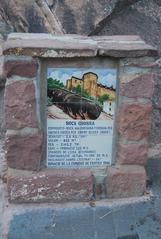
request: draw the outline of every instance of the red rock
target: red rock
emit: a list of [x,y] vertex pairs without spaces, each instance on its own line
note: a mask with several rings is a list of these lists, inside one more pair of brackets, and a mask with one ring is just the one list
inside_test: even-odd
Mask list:
[[100,55],[120,58],[124,57],[128,57],[133,58],[131,57],[152,56],[158,56],[158,51],[153,47],[147,44],[143,41],[135,39],[138,37],[121,36],[103,37],[94,38],[92,37],[76,36],[74,35],[62,36],[62,40],[59,35],[59,37],[51,35],[42,36],[42,34],[37,34],[33,35],[29,34],[24,36],[23,34],[19,35],[14,34],[9,36],[3,47],[3,55],[27,55],[41,57],[51,57],[55,58],[60,57],[92,56]]
[[118,131],[121,135],[127,139],[132,140],[139,140],[144,138],[147,137],[150,131],[151,127],[151,115],[152,107],[150,103],[146,104],[136,103],[127,103],[123,105],[120,108],[117,120],[117,127]]
[[13,75],[18,75],[18,76],[31,78],[35,76],[36,76],[38,68],[38,64],[36,60],[29,61],[25,60],[27,61],[9,60],[5,62],[4,67],[6,77],[11,77]]
[[120,164],[126,164],[145,165],[147,161],[148,155],[148,145],[146,144],[125,144],[119,143],[117,153],[117,162]]
[[6,86],[5,93],[5,120],[6,128],[11,129],[16,129],[26,127],[37,127],[36,107],[35,92],[35,87],[32,81],[26,81],[20,80],[22,81],[18,81]]
[[116,42],[113,44],[108,43],[104,42],[102,47],[102,44],[99,44],[100,49],[98,51],[98,55],[101,56],[108,56],[118,58],[122,58],[129,57],[134,58],[146,56],[154,56],[152,57],[158,56],[158,51],[154,48],[148,45],[138,44],[139,43],[130,44],[126,44],[126,41],[125,44],[119,44],[119,42]]
[[10,176],[8,179],[8,184],[9,200],[16,203],[41,202],[56,202],[79,201],[88,201],[91,199],[93,192],[92,193],[93,185],[93,180],[90,169],[53,169],[51,170],[47,170],[43,172],[37,173],[27,176]]
[[154,86],[154,80],[153,82],[154,75],[152,73],[148,73],[140,76],[125,84],[121,84],[120,91],[121,95],[124,96],[131,98],[139,97],[142,98],[149,98],[151,99],[153,94]]
[[41,132],[39,132],[34,134],[16,135],[8,135],[7,134],[5,143],[6,151],[6,156],[7,162],[9,167],[17,169],[34,170],[38,170],[40,166],[40,162],[42,157],[42,146],[43,136]]
[[146,175],[144,167],[138,166],[127,166],[123,165],[125,166],[121,166],[109,167],[107,169],[106,188],[108,198],[121,198],[134,197],[141,196],[144,194],[146,187]]

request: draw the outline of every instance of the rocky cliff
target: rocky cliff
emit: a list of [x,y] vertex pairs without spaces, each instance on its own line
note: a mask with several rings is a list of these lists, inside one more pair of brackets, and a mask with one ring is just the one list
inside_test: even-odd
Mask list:
[[134,4],[139,1],[137,0],[78,0],[28,0],[1,0],[0,5],[0,20],[7,24],[7,32],[9,29],[18,32],[47,32],[60,34],[67,33],[75,33],[84,34],[88,35],[97,28],[98,30],[100,26],[99,23],[102,23],[105,19],[105,21],[124,9]]

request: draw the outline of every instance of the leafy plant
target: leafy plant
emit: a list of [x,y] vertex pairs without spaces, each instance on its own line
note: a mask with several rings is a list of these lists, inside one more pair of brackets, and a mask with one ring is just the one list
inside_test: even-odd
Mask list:
[[61,80],[54,79],[50,77],[50,78],[47,79],[48,83],[48,90],[49,88],[53,89],[51,88],[57,88],[55,89],[60,88],[64,88],[64,84],[61,82],[59,81]]
[[80,95],[81,95],[82,89],[81,91],[81,86],[79,85],[75,87],[72,87],[72,91]]

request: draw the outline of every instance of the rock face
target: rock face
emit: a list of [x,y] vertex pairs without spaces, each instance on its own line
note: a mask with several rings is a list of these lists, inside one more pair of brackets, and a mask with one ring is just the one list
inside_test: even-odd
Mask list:
[[92,34],[105,35],[126,35],[124,34],[130,35],[134,34],[139,35],[147,42],[154,45],[158,45],[159,48],[161,48],[159,38],[160,40],[161,34],[160,28],[161,16],[161,6],[159,6],[158,2],[154,0],[149,1],[145,0],[146,1],[140,0],[142,1],[135,1],[136,3],[130,6],[121,9],[123,10],[118,13],[120,14],[113,14],[110,19],[104,19],[103,23],[100,23],[100,27],[94,30]]
[[138,0],[101,0],[94,0],[90,1],[86,0],[63,0],[59,1],[51,0],[27,0],[29,1],[21,0],[9,0],[11,1],[1,0],[0,12],[1,18],[5,20],[8,25],[12,25],[14,29],[18,32],[47,32],[61,34],[64,32],[69,33],[74,33],[85,34],[87,35],[94,30],[97,25],[99,26],[99,22],[104,20],[108,16],[110,16],[120,11],[124,8],[138,1]]
[[[13,23],[14,29],[18,32],[49,32],[53,33],[62,34],[64,25],[69,30],[70,28],[72,32],[77,31],[74,23],[75,19],[72,7],[70,5],[70,1],[47,1],[39,0],[33,1],[35,0],[24,1],[14,0],[8,1],[2,0],[0,9],[2,18],[11,26]],[[83,2],[82,0],[78,2]],[[57,15],[59,15],[59,20]]]

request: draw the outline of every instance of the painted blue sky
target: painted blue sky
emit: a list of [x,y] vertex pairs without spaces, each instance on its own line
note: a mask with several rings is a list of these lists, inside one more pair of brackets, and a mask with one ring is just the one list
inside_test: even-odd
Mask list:
[[114,86],[112,87],[116,88],[116,77],[117,72],[116,69],[109,69],[91,68],[48,68],[47,73],[47,77],[50,77],[54,79],[58,79],[65,85],[66,85],[66,81],[72,77],[73,76],[74,76],[81,79],[84,73],[91,72],[92,72],[98,75],[98,83],[102,83],[101,84],[109,87]]

